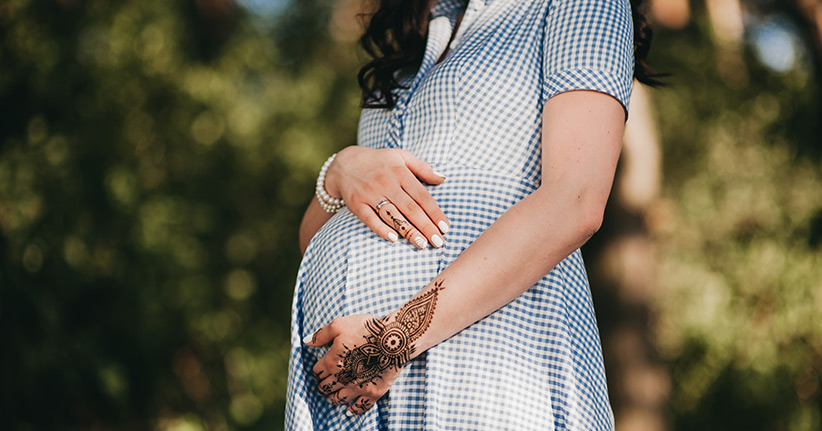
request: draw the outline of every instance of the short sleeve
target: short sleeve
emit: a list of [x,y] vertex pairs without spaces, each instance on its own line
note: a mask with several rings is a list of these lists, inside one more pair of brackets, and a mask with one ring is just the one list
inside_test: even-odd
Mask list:
[[543,46],[543,100],[547,100],[560,93],[573,90],[592,90],[611,95],[623,105],[627,116],[629,101],[632,88],[634,67],[633,46],[633,26],[629,0],[552,0],[548,8]]

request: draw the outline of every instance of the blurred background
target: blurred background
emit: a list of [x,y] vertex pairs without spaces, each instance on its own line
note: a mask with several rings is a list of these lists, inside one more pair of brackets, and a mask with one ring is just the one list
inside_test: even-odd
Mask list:
[[[334,151],[355,143],[359,95],[354,74],[365,57],[357,50],[359,0],[1,0],[0,5],[0,430],[282,430],[289,341],[290,300],[299,259],[297,228],[321,163]],[[651,59],[657,70],[673,74],[666,89],[635,88],[622,159],[604,227],[585,248],[601,332],[618,430],[822,430],[822,0],[652,0],[648,12],[657,32]]]

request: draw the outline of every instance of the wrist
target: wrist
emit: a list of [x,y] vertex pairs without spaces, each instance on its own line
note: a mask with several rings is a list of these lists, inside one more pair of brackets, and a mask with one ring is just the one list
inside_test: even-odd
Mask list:
[[339,186],[340,182],[340,153],[337,153],[337,157],[329,164],[325,177],[325,190],[330,197],[337,199],[342,199],[342,194]]
[[438,294],[444,288],[442,280],[437,280],[393,313],[381,319],[369,315],[361,322],[364,326],[361,334],[366,343],[349,348],[344,346],[345,350],[341,356],[342,362],[336,376],[338,382],[344,385],[353,384],[363,385],[369,382],[375,384],[377,380],[393,373],[398,373],[406,363],[426,350],[431,346],[419,349],[416,342],[428,329],[434,316]]
[[356,145],[352,145],[344,148],[337,152],[335,157],[328,167],[325,179],[325,186],[329,195],[335,198],[342,198],[342,192],[341,188],[343,175],[345,171],[345,166],[351,166],[351,161],[358,158],[363,152],[369,150]]
[[[385,317],[382,321],[386,329],[395,328],[395,342],[406,346],[406,360],[412,359],[420,355],[435,344],[431,344],[432,336],[431,325],[437,313],[437,309],[439,294],[445,288],[443,280],[439,279],[432,282],[417,295],[397,310]],[[391,338],[383,336],[383,341]]]

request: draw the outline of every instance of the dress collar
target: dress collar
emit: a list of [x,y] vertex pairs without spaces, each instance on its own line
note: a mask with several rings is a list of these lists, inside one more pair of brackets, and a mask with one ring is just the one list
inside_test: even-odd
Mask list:
[[459,15],[465,10],[469,1],[467,0],[437,0],[431,10],[431,20],[443,16],[448,17],[453,29]]

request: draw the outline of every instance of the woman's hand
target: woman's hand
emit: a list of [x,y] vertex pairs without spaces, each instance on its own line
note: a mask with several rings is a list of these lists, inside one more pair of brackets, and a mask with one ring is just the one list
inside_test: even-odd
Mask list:
[[330,350],[313,366],[313,374],[318,382],[318,391],[334,405],[349,404],[347,411],[358,416],[368,410],[389,390],[407,359],[386,352],[386,340],[390,344],[392,335],[385,332],[385,321],[370,315],[354,315],[338,318],[316,332],[306,346],[317,347],[331,344]]
[[444,242],[442,235],[448,231],[449,224],[442,211],[420,181],[435,185],[442,183],[446,178],[436,174],[428,164],[418,159],[408,151],[397,149],[385,149],[377,150],[352,145],[340,151],[327,171],[325,185],[327,192],[334,197],[342,197],[349,209],[371,229],[384,239],[394,242],[399,238],[398,233],[422,249],[428,241],[435,247],[441,247]]

